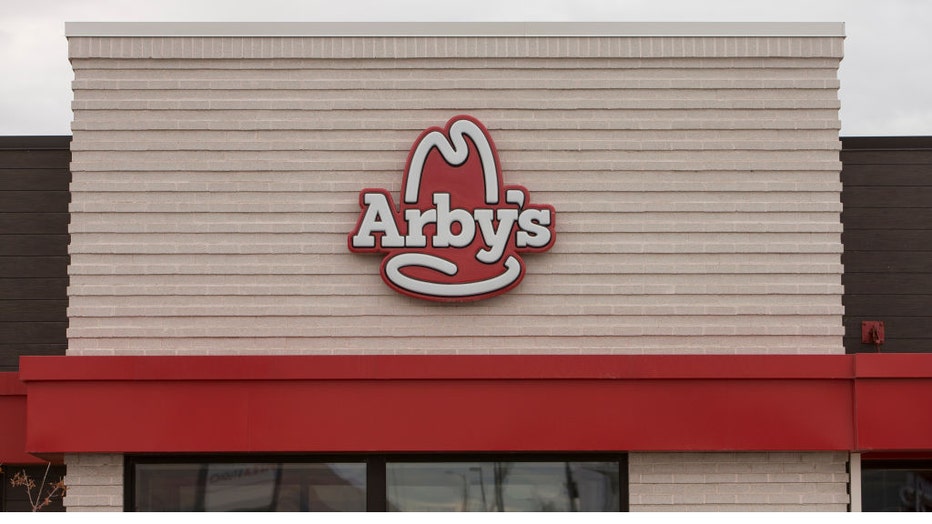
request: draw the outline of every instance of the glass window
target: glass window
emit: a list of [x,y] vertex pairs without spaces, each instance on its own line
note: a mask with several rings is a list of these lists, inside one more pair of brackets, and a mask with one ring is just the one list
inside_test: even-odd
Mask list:
[[865,461],[862,465],[862,510],[881,512],[925,512],[932,511],[932,463],[882,463],[872,464]]
[[125,508],[129,511],[445,511],[562,511],[627,511],[626,458],[619,454],[604,455],[514,454],[489,455],[366,454],[287,456],[238,456],[226,455],[126,457],[127,478]]
[[417,463],[389,462],[386,466],[387,506],[389,511],[518,511],[523,512],[546,511],[619,511],[619,462],[478,462],[443,462]]
[[240,463],[175,463],[155,464],[141,463],[135,465],[135,511],[366,511],[366,465],[361,463],[300,463],[244,462]]

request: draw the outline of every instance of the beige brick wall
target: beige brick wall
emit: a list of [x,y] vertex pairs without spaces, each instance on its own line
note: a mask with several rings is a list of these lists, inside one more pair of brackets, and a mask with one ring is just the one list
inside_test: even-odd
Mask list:
[[[824,37],[519,37],[169,38],[71,37],[70,54],[75,72],[69,354],[293,353],[843,353],[837,74],[843,39]],[[552,252],[528,257],[526,281],[506,296],[467,305],[432,305],[393,293],[379,280],[378,257],[348,254],[345,240],[358,215],[358,190],[369,186],[398,191],[408,150],[420,131],[464,112],[485,122],[498,146],[506,183],[527,185],[533,202],[555,205],[558,236]]]
[[68,490],[63,503],[68,511],[123,511],[124,457],[118,454],[67,454],[65,458],[67,469],[65,480]]
[[630,510],[636,511],[846,511],[849,503],[847,462],[848,454],[844,452],[795,453],[633,453],[629,455]]
[[[71,355],[237,353],[843,353],[837,70],[842,54],[842,37],[527,37],[314,37],[266,38],[70,37],[74,92],[69,351]],[[528,275],[516,290],[491,300],[463,305],[428,304],[392,293],[378,278],[378,258],[347,253],[346,237],[358,217],[358,191],[369,186],[399,191],[407,152],[420,132],[465,112],[482,120],[499,148],[505,183],[527,185],[533,202],[555,206],[558,240],[550,253],[527,257]],[[844,453],[631,454],[631,509],[844,509],[847,502]],[[121,509],[123,465],[120,455],[68,455],[68,510]]]

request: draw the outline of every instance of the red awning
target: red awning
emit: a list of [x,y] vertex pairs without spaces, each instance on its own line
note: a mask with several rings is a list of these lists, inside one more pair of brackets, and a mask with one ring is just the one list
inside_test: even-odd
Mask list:
[[26,453],[26,398],[27,390],[15,372],[2,372],[0,376],[0,420],[2,424],[0,431],[0,464],[10,465],[43,464],[47,461]]
[[27,451],[44,455],[71,452],[358,452],[605,451],[932,451],[932,419],[926,412],[924,399],[932,398],[932,354],[862,354],[858,355],[518,356],[192,356],[22,357],[20,375],[28,395]]

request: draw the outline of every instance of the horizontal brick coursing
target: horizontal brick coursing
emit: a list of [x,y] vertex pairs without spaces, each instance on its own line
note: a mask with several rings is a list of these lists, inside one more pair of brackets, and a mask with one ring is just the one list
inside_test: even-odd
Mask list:
[[635,453],[629,455],[630,509],[634,511],[846,511],[849,500],[848,492],[847,453]]
[[[842,353],[837,71],[841,38],[76,38],[70,39],[75,76],[69,353],[73,354],[284,353]],[[345,239],[357,219],[359,189],[380,186],[397,193],[408,150],[420,132],[465,112],[483,120],[498,145],[505,183],[527,185],[531,201],[555,205],[558,240],[551,253],[526,257],[529,275],[515,291],[494,300],[457,306],[425,304],[394,294],[378,278],[378,257],[348,254]]]
[[68,470],[64,481],[68,488],[64,501],[67,511],[122,511],[124,495],[124,468],[123,456],[118,454],[67,454],[64,459]]

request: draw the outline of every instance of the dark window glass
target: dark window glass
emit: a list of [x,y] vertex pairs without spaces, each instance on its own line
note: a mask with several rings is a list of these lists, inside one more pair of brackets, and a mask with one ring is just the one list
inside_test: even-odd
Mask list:
[[360,463],[244,463],[197,463],[135,464],[135,511],[366,511],[366,466]]
[[927,463],[871,464],[865,462],[862,466],[862,510],[877,512],[923,512],[932,511],[932,464]]
[[226,456],[222,455],[126,457],[125,509],[132,511],[533,511],[627,511],[626,461],[624,455],[499,454],[495,455],[353,455],[319,456]]
[[[28,512],[33,511],[32,504],[41,502],[41,497],[49,494],[49,484],[58,482],[64,478],[66,470],[65,466],[50,466],[47,471],[46,466],[20,466],[3,464],[0,476],[0,494],[2,494],[0,510],[8,512]],[[31,499],[30,494],[24,486],[12,486],[11,481],[16,474],[23,472],[36,483],[36,487],[32,490]],[[43,507],[38,511],[47,512],[58,512],[65,511],[60,494],[50,499],[49,504]],[[44,478],[45,482],[41,496],[38,493],[39,486]]]
[[519,511],[523,512],[544,511],[619,511],[619,462],[459,462],[395,463],[389,462],[386,467],[387,504],[389,511]]

